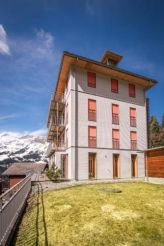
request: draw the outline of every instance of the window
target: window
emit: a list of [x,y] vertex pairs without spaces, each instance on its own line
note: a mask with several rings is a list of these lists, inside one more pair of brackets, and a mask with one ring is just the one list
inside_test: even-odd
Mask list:
[[88,79],[88,86],[91,87],[96,88],[96,74],[91,72],[89,72],[87,73]]
[[119,105],[115,104],[112,104],[112,124],[117,124],[118,126],[119,122]]
[[112,135],[113,149],[119,149],[120,146],[119,141],[119,130],[117,129],[112,129]]
[[114,79],[111,79],[111,91],[115,93],[118,93],[118,80]]
[[131,131],[130,133],[131,143],[131,148],[132,150],[136,150],[137,148],[137,133],[135,131]]
[[96,121],[96,100],[88,99],[88,120],[91,121]]
[[135,97],[136,96],[135,89],[135,85],[131,84],[129,84],[129,96],[131,97]]
[[136,108],[130,108],[130,126],[132,127],[136,127]]
[[92,126],[89,126],[88,129],[88,147],[96,147],[97,145],[97,141],[96,134],[97,136],[97,131],[96,127]]

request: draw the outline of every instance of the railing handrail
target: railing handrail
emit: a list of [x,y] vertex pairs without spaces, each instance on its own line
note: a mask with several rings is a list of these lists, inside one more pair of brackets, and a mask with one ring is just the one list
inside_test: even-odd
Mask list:
[[30,191],[31,189],[31,175],[29,175],[26,177],[10,189],[3,194],[1,196],[0,203],[1,201],[0,208],[0,245],[6,245],[7,242],[10,237],[19,217],[27,199]]
[[[22,180],[9,189],[4,193],[0,196],[0,213],[4,208],[12,199],[21,188],[23,188],[24,185],[28,182],[32,175],[30,174],[27,176]],[[3,198],[4,200],[6,196],[7,198],[9,193],[9,198],[7,199],[6,197],[6,200],[4,204],[3,203]],[[17,189],[15,191],[15,188],[19,188]],[[10,194],[10,193],[12,193],[11,197]],[[12,192],[13,190],[13,194]]]

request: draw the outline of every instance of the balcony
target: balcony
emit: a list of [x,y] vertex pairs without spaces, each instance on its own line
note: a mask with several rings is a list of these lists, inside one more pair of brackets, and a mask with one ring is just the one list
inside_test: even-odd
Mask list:
[[65,151],[66,147],[66,145],[64,141],[65,140],[59,140],[57,141],[56,139],[55,141],[49,144],[47,151],[47,157],[50,157],[54,152],[59,151]]
[[112,139],[113,149],[119,149],[120,147],[120,143],[118,139]]
[[132,127],[136,127],[136,117],[130,117],[130,126]]
[[88,142],[88,147],[95,148],[97,147],[97,142],[96,137],[89,137]]
[[89,110],[88,113],[88,120],[91,121],[96,121],[96,110]]
[[137,150],[137,141],[135,140],[131,140],[131,150]]
[[51,117],[49,125],[48,136],[48,141],[52,141],[54,139],[52,138],[58,135],[58,133],[62,132],[65,126],[65,121],[64,116],[58,116],[60,117],[52,116]]
[[114,114],[113,112],[112,117],[112,124],[120,125],[119,124],[119,115],[118,114]]

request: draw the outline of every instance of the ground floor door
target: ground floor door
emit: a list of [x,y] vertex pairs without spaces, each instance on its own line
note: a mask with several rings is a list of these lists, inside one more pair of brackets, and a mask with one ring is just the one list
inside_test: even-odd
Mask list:
[[133,154],[131,156],[131,173],[132,177],[137,177],[138,175],[137,159],[137,155]]
[[61,156],[61,163],[62,177],[66,179],[68,178],[68,154],[64,154],[62,155]]
[[89,153],[89,177],[90,179],[95,178],[96,178],[96,154],[94,153]]
[[113,178],[119,178],[119,154],[113,154]]

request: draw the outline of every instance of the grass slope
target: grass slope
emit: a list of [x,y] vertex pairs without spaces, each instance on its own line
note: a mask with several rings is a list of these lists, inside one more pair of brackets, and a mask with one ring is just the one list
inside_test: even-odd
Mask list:
[[[141,183],[124,183],[120,184],[105,184],[91,185],[78,187],[55,191],[51,191],[34,195],[29,199],[27,208],[16,236],[15,246],[46,245],[61,245],[65,246],[96,245],[116,245],[121,246],[140,245],[149,246],[164,245],[164,186]],[[122,193],[108,193],[100,189],[109,187],[122,189]]]

